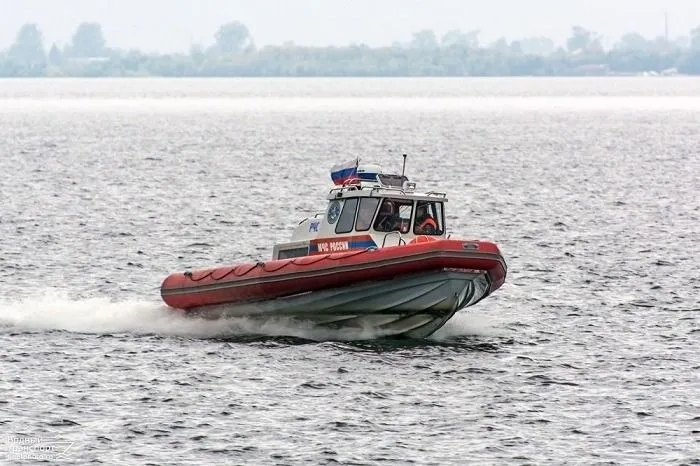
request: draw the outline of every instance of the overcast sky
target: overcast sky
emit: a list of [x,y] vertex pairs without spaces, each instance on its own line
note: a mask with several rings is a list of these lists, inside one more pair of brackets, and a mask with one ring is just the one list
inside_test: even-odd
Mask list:
[[439,35],[454,27],[464,30],[481,29],[481,42],[490,42],[502,36],[512,40],[526,36],[545,35],[560,43],[564,42],[575,23],[605,35],[605,45],[612,45],[623,32],[637,31],[650,38],[664,34],[664,11],[668,9],[670,37],[684,35],[700,23],[700,0],[0,0],[0,48],[5,48],[13,41],[19,27],[25,22],[36,22],[43,31],[47,46],[54,42],[62,45],[68,42],[76,26],[84,20],[101,22],[109,46],[165,52],[188,51],[192,42],[207,45],[213,42],[213,35],[218,26],[227,21],[238,20],[247,25],[257,45],[278,44],[288,41],[309,45],[346,45],[353,42],[374,46],[391,44],[393,40],[408,41],[412,32],[425,28],[434,29]]

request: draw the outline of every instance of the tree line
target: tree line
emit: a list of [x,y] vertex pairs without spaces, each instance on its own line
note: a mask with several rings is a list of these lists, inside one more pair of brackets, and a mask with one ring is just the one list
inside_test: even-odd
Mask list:
[[23,24],[10,48],[0,51],[0,77],[111,77],[134,76],[194,77],[277,76],[550,76],[635,74],[644,73],[700,75],[700,27],[693,29],[688,35],[671,40],[665,37],[649,39],[637,33],[627,33],[610,49],[606,50],[599,35],[581,26],[574,26],[564,46],[558,46],[548,37],[531,37],[509,42],[503,38],[489,44],[481,44],[478,31],[451,30],[440,37],[433,31],[425,29],[414,33],[408,42],[395,42],[390,46],[372,48],[360,43],[344,46],[309,47],[290,42],[258,48],[248,28],[240,22],[234,21],[220,26],[214,35],[214,43],[208,47],[194,44],[188,53],[148,54],[136,49],[128,50],[109,47],[99,23],[87,22],[78,25],[69,43],[61,49],[54,43],[47,51],[41,29],[34,23]]

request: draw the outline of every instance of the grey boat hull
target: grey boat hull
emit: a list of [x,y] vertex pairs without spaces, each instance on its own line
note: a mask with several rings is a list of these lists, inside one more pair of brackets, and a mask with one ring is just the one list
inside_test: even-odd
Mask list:
[[267,319],[271,317],[284,317],[322,327],[347,330],[370,331],[379,336],[403,336],[411,338],[425,338],[439,329],[459,310],[475,304],[487,296],[491,286],[488,274],[482,271],[445,269],[426,273],[401,276],[386,280],[360,283],[345,287],[315,291],[262,301],[224,304],[191,309],[188,315],[214,319],[236,318],[240,317]]

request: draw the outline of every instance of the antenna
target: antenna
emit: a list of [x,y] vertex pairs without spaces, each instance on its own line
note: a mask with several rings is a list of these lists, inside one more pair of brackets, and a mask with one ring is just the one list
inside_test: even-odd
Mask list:
[[405,173],[406,162],[407,154],[403,154],[403,162],[402,175],[402,179]]

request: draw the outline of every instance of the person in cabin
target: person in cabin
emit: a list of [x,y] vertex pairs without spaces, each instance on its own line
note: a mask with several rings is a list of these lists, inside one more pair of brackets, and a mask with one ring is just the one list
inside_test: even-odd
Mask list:
[[385,199],[381,206],[375,222],[374,229],[380,232],[385,232],[398,231],[400,226],[400,219],[398,215],[397,208],[394,202],[388,199]]
[[429,212],[429,204],[426,202],[421,202],[419,201],[417,206],[414,233],[419,235],[422,234],[433,235],[437,233],[438,228],[437,223],[433,217]]

